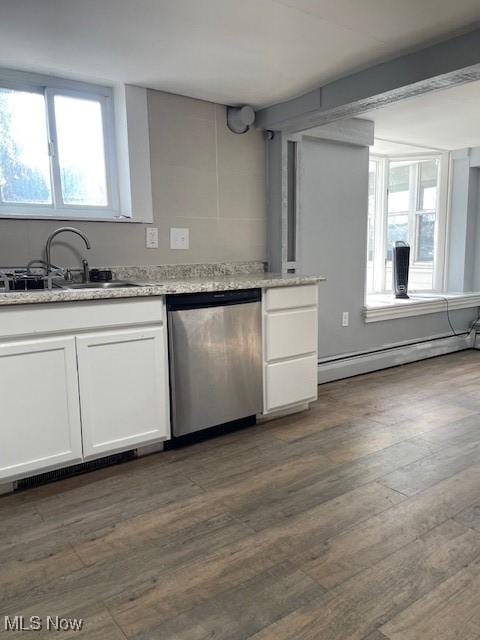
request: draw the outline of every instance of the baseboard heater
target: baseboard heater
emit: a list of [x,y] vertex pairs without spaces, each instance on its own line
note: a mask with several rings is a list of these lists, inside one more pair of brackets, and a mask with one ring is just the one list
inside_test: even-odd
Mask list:
[[379,349],[351,354],[328,359],[320,360],[318,364],[318,383],[320,384],[367,373],[458,351],[474,348],[476,334],[472,331],[461,333],[456,335],[438,336],[419,341],[388,345]]

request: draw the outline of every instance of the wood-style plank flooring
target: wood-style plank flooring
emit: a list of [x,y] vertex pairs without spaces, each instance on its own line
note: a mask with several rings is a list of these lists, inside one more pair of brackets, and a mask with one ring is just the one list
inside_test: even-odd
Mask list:
[[480,351],[467,351],[322,386],[317,401],[308,412],[280,419],[176,451],[169,451],[0,499],[0,630],[4,615],[83,617],[86,625],[80,633],[37,632],[31,636],[107,640],[480,640]]

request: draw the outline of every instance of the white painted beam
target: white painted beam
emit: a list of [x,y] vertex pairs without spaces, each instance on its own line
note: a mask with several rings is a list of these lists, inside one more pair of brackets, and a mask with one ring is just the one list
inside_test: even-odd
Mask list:
[[358,118],[352,118],[335,122],[321,126],[308,129],[301,134],[308,137],[326,140],[332,140],[349,144],[364,146],[369,146],[374,144],[374,122],[369,120]]
[[298,132],[342,118],[358,115],[364,112],[405,98],[471,81],[480,79],[480,28],[471,32],[374,66],[325,85],[294,99],[259,110],[256,115],[256,123],[259,128],[284,131],[290,133]]

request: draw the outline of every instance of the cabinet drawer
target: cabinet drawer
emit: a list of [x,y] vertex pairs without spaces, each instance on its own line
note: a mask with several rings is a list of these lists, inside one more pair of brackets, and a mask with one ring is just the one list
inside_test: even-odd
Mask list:
[[317,355],[313,355],[297,359],[265,365],[265,371],[266,411],[270,411],[298,403],[310,401],[317,398]]
[[0,331],[0,340],[8,340],[19,336],[46,335],[60,333],[78,333],[79,331],[109,328],[113,329],[123,326],[154,324],[165,324],[164,298],[160,296],[80,301],[10,306],[2,307]]
[[269,311],[307,306],[318,306],[318,285],[306,285],[283,287],[273,288],[267,289],[265,299],[265,309]]
[[310,308],[287,311],[280,311],[275,313],[267,314],[265,320],[266,324],[265,359],[269,361],[317,352],[317,310],[314,306]]

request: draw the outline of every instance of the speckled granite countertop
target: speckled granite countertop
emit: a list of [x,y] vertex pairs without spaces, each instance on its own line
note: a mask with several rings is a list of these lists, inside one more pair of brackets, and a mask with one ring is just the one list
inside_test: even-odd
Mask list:
[[160,281],[130,279],[140,286],[134,287],[121,287],[113,289],[74,289],[70,290],[60,289],[36,291],[0,293],[0,306],[26,304],[51,303],[92,300],[142,297],[201,292],[257,288],[266,288],[312,284],[325,280],[323,276],[304,276],[297,274],[277,274],[265,272],[231,275],[217,275],[182,278],[178,277],[164,278]]

